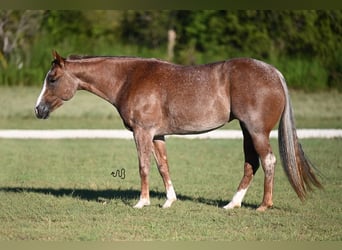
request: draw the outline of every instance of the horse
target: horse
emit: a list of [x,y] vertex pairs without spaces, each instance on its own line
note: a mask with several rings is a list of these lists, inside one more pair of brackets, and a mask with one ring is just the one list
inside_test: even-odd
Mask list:
[[36,102],[35,113],[37,118],[47,119],[53,111],[72,98],[77,90],[86,90],[106,100],[116,108],[126,128],[133,132],[138,157],[141,191],[139,200],[134,207],[139,208],[150,205],[149,186],[150,157],[153,154],[166,191],[166,200],[162,208],[169,208],[177,198],[170,176],[165,140],[166,135],[176,134],[180,135],[204,133],[221,127],[234,119],[238,119],[243,135],[244,165],[243,176],[233,197],[223,209],[231,209],[240,207],[249,186],[261,163],[264,174],[264,185],[263,200],[256,210],[264,211],[273,206],[273,192],[276,158],[271,147],[269,137],[271,131],[278,123],[278,144],[282,166],[290,183],[297,195],[302,201],[306,199],[307,193],[315,187],[323,188],[315,174],[313,165],[305,155],[297,136],[291,101],[285,79],[281,72],[271,65],[253,58],[236,58],[207,64],[190,66],[180,65],[158,59],[121,56],[71,56],[64,58],[53,50],[53,60],[44,80],[42,90]]

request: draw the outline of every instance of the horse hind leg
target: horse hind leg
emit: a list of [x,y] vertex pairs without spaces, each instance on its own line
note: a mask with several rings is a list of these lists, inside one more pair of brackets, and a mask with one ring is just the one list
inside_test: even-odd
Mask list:
[[247,130],[243,125],[241,122],[240,125],[243,131],[244,139],[243,143],[245,160],[244,167],[244,174],[237,189],[237,191],[230,202],[225,206],[224,205],[224,209],[232,209],[237,207],[241,207],[241,205],[242,201],[255,174],[259,167],[259,157],[254,147],[252,138]]
[[274,178],[276,158],[272,151],[270,144],[269,139],[270,130],[269,132],[256,133],[252,135],[253,140],[255,149],[259,156],[264,172],[264,191],[262,203],[260,205],[257,209],[257,211],[264,211],[268,208],[273,207],[273,200],[272,202],[273,194],[273,190]]
[[265,155],[267,156],[262,157],[262,164],[264,171],[265,175],[264,180],[264,193],[263,200],[261,204],[257,209],[257,211],[264,211],[268,208],[272,207],[273,205],[272,197],[273,195],[274,174],[276,159],[272,151],[270,151]]
[[169,169],[167,158],[166,148],[165,144],[165,140],[164,136],[160,137],[155,137],[153,141],[153,152],[159,172],[163,180],[166,191],[167,200],[165,202],[163,206],[163,208],[168,208],[171,206],[173,202],[177,200],[177,198],[170,178]]

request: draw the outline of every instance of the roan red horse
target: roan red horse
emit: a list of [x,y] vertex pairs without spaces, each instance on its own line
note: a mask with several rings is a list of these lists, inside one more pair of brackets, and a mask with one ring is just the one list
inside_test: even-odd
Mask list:
[[264,193],[262,203],[257,209],[262,212],[273,205],[272,196],[276,158],[272,151],[269,140],[270,133],[279,120],[278,138],[281,161],[289,181],[300,199],[303,200],[312,186],[322,187],[313,171],[313,167],[305,156],[297,137],[289,94],[284,77],[276,68],[258,60],[247,58],[240,58],[197,66],[182,66],[155,59],[147,59],[132,57],[72,56],[63,59],[57,52],[53,52],[54,61],[46,76],[42,90],[36,104],[35,111],[37,117],[47,119],[51,112],[73,97],[77,90],[86,90],[95,94],[104,99],[116,107],[127,129],[132,130],[138,154],[141,191],[140,199],[134,207],[139,208],[150,204],[148,175],[150,168],[150,155],[153,154],[165,186],[167,199],[163,207],[170,207],[177,198],[170,178],[164,136],[172,134],[190,134],[201,133],[217,129],[233,119],[238,119],[244,136],[243,143],[245,160],[243,177],[233,198],[224,208],[231,209],[240,206],[254,175],[259,167],[259,158],[264,172]]

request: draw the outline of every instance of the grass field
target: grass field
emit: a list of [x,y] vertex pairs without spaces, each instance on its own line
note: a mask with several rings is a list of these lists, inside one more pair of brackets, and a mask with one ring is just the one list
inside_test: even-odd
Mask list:
[[[139,181],[136,156],[133,141],[127,140],[1,140],[0,147],[1,156],[0,195],[0,240],[102,240],[106,241],[119,240],[310,240],[342,240],[342,200],[340,195],[342,172],[342,163],[340,153],[342,139],[329,140],[303,139],[303,145],[307,153],[324,174],[322,181],[325,187],[324,191],[319,190],[311,194],[309,200],[303,204],[299,201],[278,164],[276,174],[274,196],[274,208],[264,213],[254,211],[262,197],[263,172],[258,172],[246,197],[242,208],[226,212],[221,207],[227,203],[234,193],[242,175],[242,146],[240,140],[199,140],[169,139],[168,148],[172,177],[179,200],[169,209],[160,208],[165,196],[161,179],[155,166],[151,170],[151,206],[138,211],[132,208],[139,196]],[[126,172],[125,179],[111,177],[110,172],[124,168]],[[271,142],[276,148],[276,141]]]
[[[138,211],[132,208],[139,196],[140,184],[135,146],[133,140],[14,140],[0,139],[0,240],[88,241],[147,240],[304,240],[312,241],[325,240],[342,240],[342,201],[340,192],[342,175],[341,139],[302,139],[303,149],[323,174],[322,181],[326,189],[314,191],[305,203],[301,203],[290,186],[279,164],[277,163],[274,196],[274,208],[262,214],[255,211],[262,198],[263,172],[259,170],[247,194],[242,208],[229,211],[220,208],[231,199],[242,176],[243,157],[241,140],[192,140],[169,138],[168,143],[169,160],[171,167],[171,176],[179,199],[169,210],[160,208],[165,198],[162,181],[154,164],[151,169],[151,206]],[[34,118],[33,107],[40,90],[36,88],[2,88],[0,90],[0,129],[13,128],[34,129],[65,128],[123,128],[120,118],[109,104],[87,93],[81,92],[71,101],[51,116],[50,120],[42,121]],[[292,92],[292,97],[298,128],[341,128],[342,110],[341,93],[312,93]],[[113,177],[110,172],[125,169],[125,178]],[[278,152],[277,142],[272,140],[274,151]],[[227,128],[238,128],[238,124],[234,123]]]

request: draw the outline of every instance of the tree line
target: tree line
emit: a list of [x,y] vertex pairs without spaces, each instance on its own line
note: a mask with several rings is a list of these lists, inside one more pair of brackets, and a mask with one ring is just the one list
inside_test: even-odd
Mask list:
[[26,85],[35,85],[49,66],[49,57],[52,49],[61,49],[62,53],[83,54],[129,54],[137,56],[156,56],[167,60],[166,50],[168,42],[168,31],[173,30],[176,36],[173,61],[182,64],[198,64],[235,57],[253,57],[274,64],[287,75],[295,88],[314,89],[334,88],[342,89],[342,10],[319,10],[305,11],[301,10],[271,11],[248,10],[244,11],[214,10],[191,11],[187,10],[138,11],[134,10],[121,11],[117,10],[99,11],[66,11],[50,10],[22,11],[0,10],[0,84],[7,85],[21,84]]

